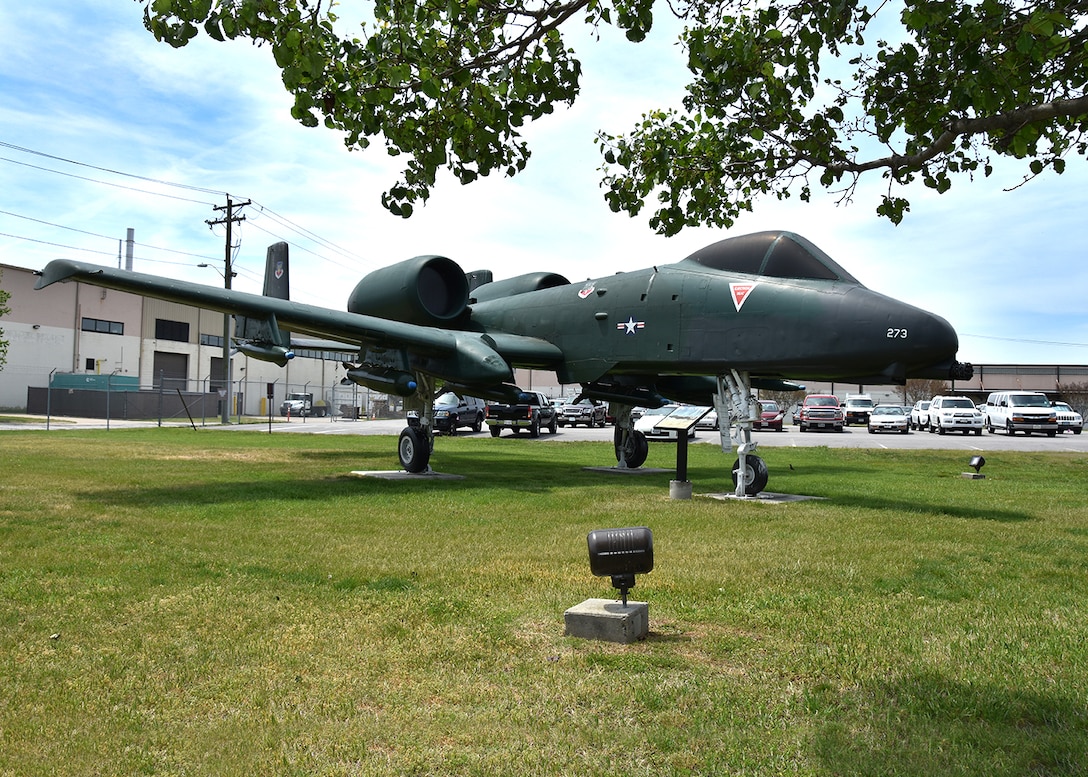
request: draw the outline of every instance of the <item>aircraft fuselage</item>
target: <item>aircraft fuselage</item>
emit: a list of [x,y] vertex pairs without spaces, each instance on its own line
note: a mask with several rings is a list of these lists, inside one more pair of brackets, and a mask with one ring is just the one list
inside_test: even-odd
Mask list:
[[959,344],[955,332],[945,319],[870,290],[853,281],[776,278],[711,270],[687,261],[670,265],[526,293],[512,299],[491,300],[472,306],[472,322],[485,331],[505,331],[547,340],[563,351],[562,363],[554,366],[562,383],[590,382],[604,375],[675,374],[716,375],[735,368],[761,375],[813,380],[871,377],[898,383],[908,377],[946,376]]

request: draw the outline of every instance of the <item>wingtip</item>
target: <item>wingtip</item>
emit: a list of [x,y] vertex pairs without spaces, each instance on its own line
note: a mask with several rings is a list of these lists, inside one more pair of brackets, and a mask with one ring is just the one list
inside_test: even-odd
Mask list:
[[60,259],[49,262],[43,270],[38,273],[38,280],[34,288],[40,290],[54,283],[67,280],[80,273],[87,274],[93,274],[84,270],[86,266],[72,260]]

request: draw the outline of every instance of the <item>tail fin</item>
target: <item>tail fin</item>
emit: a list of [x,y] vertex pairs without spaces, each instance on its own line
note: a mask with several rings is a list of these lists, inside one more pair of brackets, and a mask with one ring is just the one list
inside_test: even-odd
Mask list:
[[[283,365],[295,355],[290,349],[290,333],[279,328],[274,317],[264,319],[236,316],[235,340],[239,350],[253,357]],[[263,296],[288,300],[290,287],[289,280],[288,245],[285,241],[267,247]]]
[[493,282],[493,273],[489,270],[477,270],[465,273],[466,279],[468,280],[470,293],[480,286]]
[[269,246],[267,250],[263,292],[264,296],[288,300],[290,288],[289,277],[288,242],[279,242]]

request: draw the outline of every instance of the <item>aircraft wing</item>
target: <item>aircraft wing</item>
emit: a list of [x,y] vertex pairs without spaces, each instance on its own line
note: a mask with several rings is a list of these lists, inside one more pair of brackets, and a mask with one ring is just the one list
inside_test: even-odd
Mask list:
[[562,350],[547,341],[518,335],[451,330],[402,322],[384,318],[341,311],[274,298],[64,259],[51,261],[41,273],[36,289],[42,289],[56,282],[75,280],[103,287],[267,322],[269,332],[281,328],[295,333],[384,349],[402,349],[422,357],[426,365],[422,370],[445,380],[468,385],[502,383],[512,380],[512,366],[545,367],[558,363],[562,357]]

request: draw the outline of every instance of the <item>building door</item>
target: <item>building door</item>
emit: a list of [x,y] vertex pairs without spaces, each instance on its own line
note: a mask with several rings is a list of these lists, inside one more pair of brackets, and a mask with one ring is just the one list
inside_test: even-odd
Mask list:
[[155,351],[154,356],[154,366],[153,385],[157,388],[161,386],[163,390],[172,391],[179,389],[184,391],[188,389],[188,354],[161,352]]

